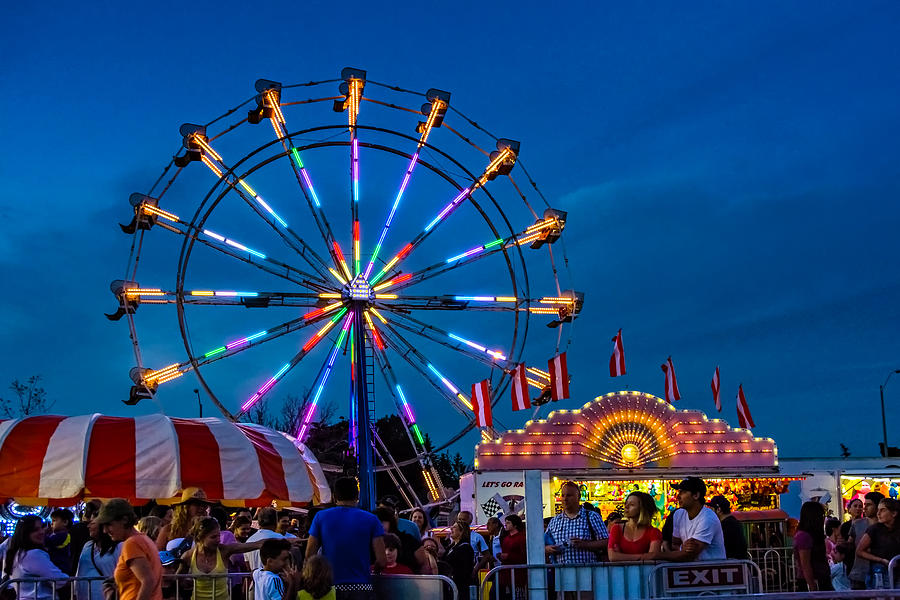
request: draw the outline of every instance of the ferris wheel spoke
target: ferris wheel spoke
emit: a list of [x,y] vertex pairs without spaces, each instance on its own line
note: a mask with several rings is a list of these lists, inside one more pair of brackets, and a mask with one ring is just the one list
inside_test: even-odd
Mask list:
[[317,323],[318,321],[302,316],[241,338],[233,340],[208,351],[196,359],[198,368],[230,357],[250,349],[259,347],[266,343],[274,340]]
[[[470,399],[464,394],[447,378],[442,375],[428,358],[419,350],[417,346],[409,341],[389,322],[383,322],[381,328],[383,337],[390,347],[428,379],[451,403],[458,410],[467,418],[471,418],[472,406]],[[441,385],[436,384],[439,380]]]
[[287,245],[301,256],[321,277],[324,282],[328,280],[328,265],[287,223],[249,184],[244,178],[236,176],[221,156],[211,146],[202,126],[198,128],[183,126],[182,131],[188,132],[185,136],[186,146],[200,152],[200,160],[222,181],[230,187]]
[[506,354],[496,350],[490,350],[486,346],[467,339],[457,334],[423,322],[409,315],[391,312],[390,321],[396,326],[429,340],[493,367],[497,367],[505,371],[511,371],[512,366],[509,362]]
[[[265,396],[298,364],[303,360],[347,310],[343,310],[329,321],[286,363],[251,396],[242,404],[237,415],[238,418],[246,413]],[[352,312],[345,320],[345,324],[339,337],[339,344],[342,340],[351,321]]]
[[352,269],[352,276],[356,277],[360,272],[360,233],[359,210],[359,157],[358,120],[360,105],[365,85],[366,72],[349,68],[343,70],[342,75],[344,82],[340,87],[340,92],[346,96],[343,104],[335,103],[335,110],[347,110],[348,116],[348,127],[350,134],[350,195],[352,251],[351,263]]
[[[235,240],[208,229],[196,230],[193,226],[167,211],[162,210],[149,204],[145,204],[142,209],[145,214],[152,215],[156,220],[156,224],[171,232],[184,236],[189,237],[215,251],[253,266],[268,273],[300,285],[307,285],[312,281],[326,283],[318,275],[314,275],[296,267],[270,257]],[[170,222],[163,222],[158,219],[162,219]]]
[[401,201],[418,161],[420,152],[425,145],[433,127],[440,127],[449,104],[449,93],[434,90],[430,90],[426,95],[431,102],[426,121],[419,123],[420,138],[416,150],[411,159],[404,175],[398,192],[383,226],[382,230],[364,274],[364,278],[368,279],[370,275],[395,216]]
[[303,161],[300,153],[287,129],[286,120],[281,109],[281,85],[261,80],[257,84],[258,89],[261,83],[264,89],[260,90],[260,100],[265,108],[270,112],[269,118],[276,136],[284,148],[293,172],[306,201],[317,227],[336,268],[338,265],[333,246],[335,239],[332,230],[316,191],[309,173]]
[[[398,290],[433,278],[458,268],[469,265],[475,262],[496,254],[506,249],[527,244],[532,244],[539,240],[547,239],[553,236],[558,236],[564,226],[564,221],[553,214],[545,218],[540,219],[534,224],[522,231],[504,238],[497,238],[436,263],[415,272],[395,275],[390,279],[374,286],[373,290],[377,292],[388,289]],[[395,264],[388,263],[385,268],[393,268]]]
[[342,325],[340,333],[333,347],[316,380],[318,383],[312,401],[307,403],[308,407],[306,412],[303,416],[300,426],[295,437],[301,441],[305,440],[307,434],[323,391],[326,385],[338,354],[343,344],[353,320],[354,313],[351,310],[347,315]]
[[458,195],[431,220],[419,234],[393,257],[370,282],[373,285],[379,281],[395,266],[407,257],[418,246],[451,214],[473,193],[498,175],[508,173],[515,163],[518,150],[518,143],[507,140],[501,140],[498,144],[498,151],[492,155],[492,160],[479,178],[469,186],[461,190]]
[[[291,307],[309,307],[318,305],[323,296],[331,296],[331,294],[292,292],[267,292],[228,290],[187,290],[181,295],[180,300],[183,304],[192,305],[225,306],[243,306],[249,308],[262,308],[278,306]],[[180,302],[178,291],[169,291],[158,288],[125,288],[123,292],[126,301],[137,301],[143,304],[172,304]],[[343,302],[337,302],[317,310],[313,316],[324,314],[340,306]]]
[[[384,324],[389,333],[384,336],[390,347],[418,372],[470,422],[473,418],[473,407],[469,398],[459,391],[458,387],[439,371],[429,359],[393,327],[389,324]],[[483,439],[490,439],[494,434],[493,428],[481,428]]]
[[[386,352],[383,347],[375,351],[374,356],[387,385],[388,390],[396,406],[405,430],[417,453],[425,452],[424,439],[419,428],[411,405],[397,379]],[[370,325],[370,336],[375,328]],[[413,441],[418,441],[418,447]],[[377,349],[377,344],[373,344]]]

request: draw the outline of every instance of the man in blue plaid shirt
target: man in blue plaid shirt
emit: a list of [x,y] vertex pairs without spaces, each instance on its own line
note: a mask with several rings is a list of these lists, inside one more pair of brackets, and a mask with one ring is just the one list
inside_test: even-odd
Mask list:
[[[596,553],[607,548],[608,532],[599,512],[585,510],[580,503],[580,491],[578,485],[571,481],[567,481],[562,486],[560,491],[563,503],[563,511],[551,519],[546,532],[553,542],[545,546],[545,553],[556,565],[574,565],[599,562]],[[558,569],[556,578],[558,591],[589,590],[590,577],[578,576],[574,570]]]

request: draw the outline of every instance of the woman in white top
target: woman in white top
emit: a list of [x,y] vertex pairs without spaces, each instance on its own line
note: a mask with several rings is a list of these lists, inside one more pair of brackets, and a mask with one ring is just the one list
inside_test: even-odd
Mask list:
[[[119,554],[119,544],[111,539],[108,535],[101,530],[101,526],[92,519],[87,523],[90,537],[83,548],[78,561],[76,575],[78,577],[96,577],[109,578],[113,577]],[[80,581],[76,583],[76,600],[103,600],[104,596],[102,587],[103,579]]]
[[[20,520],[11,539],[4,563],[4,573],[12,579],[47,579],[62,580],[56,583],[56,588],[61,587],[69,577],[53,563],[44,547],[46,528],[40,517],[30,514]],[[16,585],[18,600],[54,600],[54,585],[48,582],[23,582]]]

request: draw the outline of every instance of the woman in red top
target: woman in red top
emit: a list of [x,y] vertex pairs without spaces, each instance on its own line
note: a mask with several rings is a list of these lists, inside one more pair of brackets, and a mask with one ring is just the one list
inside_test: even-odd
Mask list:
[[661,532],[650,525],[653,517],[658,510],[652,496],[644,492],[636,491],[628,495],[625,502],[624,513],[627,521],[623,524],[615,524],[609,530],[608,553],[610,561],[629,561],[654,560],[659,552],[662,536]]
[[[527,564],[525,527],[521,517],[515,514],[511,514],[505,517],[505,528],[508,534],[501,539],[501,551],[497,557],[503,565]],[[527,574],[524,569],[516,569],[512,571],[506,570],[501,572],[500,585],[503,590],[503,597],[510,598],[517,598],[524,597],[524,589],[526,584]]]

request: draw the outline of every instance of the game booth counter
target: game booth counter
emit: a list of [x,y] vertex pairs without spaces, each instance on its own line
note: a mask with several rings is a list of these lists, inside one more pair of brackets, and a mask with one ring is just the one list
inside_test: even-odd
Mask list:
[[803,501],[810,500],[818,500],[827,505],[829,514],[845,519],[849,519],[846,509],[849,502],[856,498],[863,498],[870,491],[880,492],[886,497],[897,499],[900,494],[900,457],[847,457],[843,458],[787,458],[782,460],[780,466],[783,473],[795,476],[800,480],[791,482],[789,492],[782,497],[783,508],[792,516],[796,516]]
[[656,519],[657,527],[668,512],[677,507],[677,492],[673,486],[686,476],[702,476],[708,485],[707,499],[719,494],[729,498],[735,516],[743,522],[750,547],[784,547],[788,514],[781,508],[781,496],[792,482],[804,478],[803,474],[786,475],[780,471],[775,441],[754,436],[749,430],[729,427],[722,419],[711,419],[697,410],[679,410],[658,397],[637,391],[623,391],[600,396],[576,410],[556,410],[544,420],[527,422],[524,429],[506,432],[498,439],[476,447],[475,471],[464,475],[460,484],[461,509],[471,511],[477,524],[484,524],[489,517],[526,510],[526,496],[537,499],[537,494],[526,494],[525,471],[540,472],[540,494],[543,518],[561,512],[560,484],[573,480],[581,490],[582,501],[592,502],[606,519],[610,512],[623,512],[625,498],[631,491],[640,490],[653,496],[660,511]]

